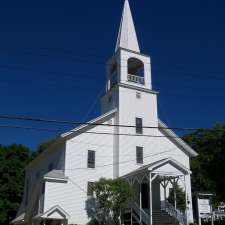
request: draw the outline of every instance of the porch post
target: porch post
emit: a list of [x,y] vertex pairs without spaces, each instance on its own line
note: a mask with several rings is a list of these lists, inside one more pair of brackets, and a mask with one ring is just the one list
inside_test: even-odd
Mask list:
[[177,202],[176,189],[176,184],[175,181],[173,187],[174,185],[174,207],[176,211],[177,208]]
[[149,174],[149,207],[150,215],[149,213],[150,217],[150,225],[152,225],[152,182],[151,171]]
[[187,193],[186,181],[185,177],[186,179],[186,175],[184,175],[184,179],[185,191],[185,203],[186,207],[185,211],[186,217],[186,225],[187,225],[189,220],[188,217],[188,206]]
[[164,179],[163,184],[164,182],[163,186],[164,190],[164,199],[166,205],[166,188],[167,184],[166,186],[165,176]]
[[140,197],[139,201],[140,205],[140,221],[142,224],[142,190],[141,183],[139,183],[139,193]]

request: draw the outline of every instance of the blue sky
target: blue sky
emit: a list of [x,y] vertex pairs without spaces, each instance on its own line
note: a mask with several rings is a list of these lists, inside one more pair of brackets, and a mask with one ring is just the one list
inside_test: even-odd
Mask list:
[[[105,60],[113,54],[122,10],[123,0],[105,1],[85,1],[63,0],[27,1],[20,1],[1,1],[0,6],[0,114],[21,115],[51,119],[82,121],[92,118],[99,114],[99,105],[98,98],[103,92],[105,81]],[[158,106],[160,117],[171,127],[210,127],[216,123],[225,121],[225,15],[225,0],[195,0],[183,1],[173,0],[169,1],[161,0],[156,1],[148,0],[130,0],[131,7],[142,53],[151,55],[153,85],[154,89],[160,92]],[[53,137],[59,133],[42,132],[0,128],[0,144],[20,143],[35,149],[38,143]],[[0,125],[16,125],[42,127],[67,130],[72,127],[67,126],[0,120]]]

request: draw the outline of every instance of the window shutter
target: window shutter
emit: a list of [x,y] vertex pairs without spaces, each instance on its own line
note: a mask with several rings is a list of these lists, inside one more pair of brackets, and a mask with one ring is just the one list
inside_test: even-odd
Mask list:
[[94,188],[94,184],[96,183],[92,182],[88,182],[87,185],[87,196],[93,196]]
[[142,118],[136,118],[136,133],[138,134],[142,134],[143,133],[143,129]]
[[95,168],[95,151],[88,150],[88,168]]
[[137,146],[136,149],[136,162],[139,164],[143,164],[143,147],[141,147]]

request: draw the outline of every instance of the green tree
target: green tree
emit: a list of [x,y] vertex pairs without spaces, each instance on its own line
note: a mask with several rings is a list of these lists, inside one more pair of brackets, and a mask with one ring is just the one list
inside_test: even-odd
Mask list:
[[0,172],[1,176],[0,177],[0,224],[8,224],[15,216],[20,204],[22,197],[24,182],[24,170],[25,166],[29,163],[32,157],[32,152],[25,146],[13,144],[15,145],[5,146],[0,145]]
[[[186,207],[185,194],[184,190],[176,184],[175,187],[176,199],[176,203],[177,209],[181,209],[179,210],[184,211]],[[170,189],[168,200],[170,203],[174,205],[175,201],[174,196],[174,188]]]
[[125,180],[121,179],[113,179],[115,180],[101,178],[98,182],[95,183],[94,187],[94,191],[96,198],[90,200],[88,201],[93,201],[92,207],[93,209],[93,204],[95,209],[93,210],[91,215],[90,210],[88,213],[92,220],[92,224],[94,221],[101,225],[106,224],[120,224],[121,216],[121,211],[123,211],[129,204],[133,198],[134,195],[131,187]]
[[184,138],[199,154],[199,156],[191,160],[191,168],[193,173],[192,176],[193,191],[204,191],[216,193],[217,201],[225,201],[225,194],[224,190],[225,184],[225,172],[224,174],[225,168],[225,124],[217,124],[211,129],[202,129],[190,134],[185,136]]
[[40,154],[45,150],[51,145],[55,142],[55,139],[51,139],[40,143],[37,148],[35,152],[33,153],[33,157],[35,157],[39,155]]

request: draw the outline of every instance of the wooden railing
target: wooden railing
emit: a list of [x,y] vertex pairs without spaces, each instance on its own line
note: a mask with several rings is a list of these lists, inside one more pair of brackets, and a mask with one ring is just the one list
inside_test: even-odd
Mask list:
[[137,203],[133,203],[132,205],[132,209],[134,213],[138,215],[139,219],[139,224],[143,224],[148,225],[150,221],[150,218],[148,214],[142,209],[140,209],[139,205]]
[[132,82],[143,85],[145,84],[145,80],[144,77],[136,76],[137,75],[128,74],[127,78],[129,82]]
[[186,218],[185,214],[180,211],[181,210],[175,209],[173,205],[167,201],[162,201],[161,204],[161,209],[167,212],[170,216],[174,217],[178,221],[180,225],[186,225],[186,221],[185,217]]

